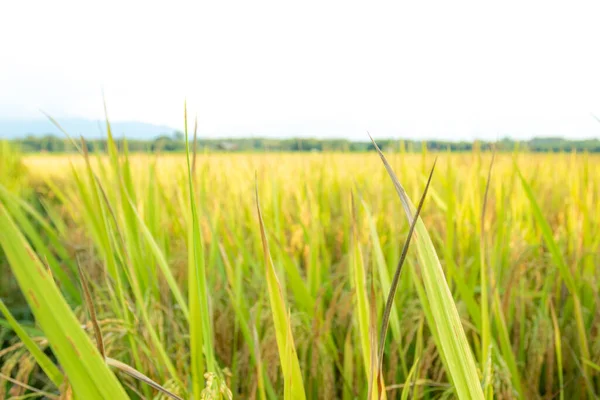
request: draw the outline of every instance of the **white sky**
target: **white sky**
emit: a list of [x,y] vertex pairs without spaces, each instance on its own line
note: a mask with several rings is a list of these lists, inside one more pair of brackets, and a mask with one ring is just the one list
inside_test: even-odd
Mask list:
[[332,136],[365,139],[367,129],[377,137],[495,138],[499,136],[528,137],[539,135],[586,137],[600,136],[600,124],[590,116],[600,113],[600,2],[596,1],[438,1],[355,2],[351,1],[253,1],[139,2],[106,0],[91,2],[59,0],[43,1],[0,1],[0,118],[40,116],[40,108],[58,117],[102,118],[102,92],[104,88],[111,120],[137,120],[182,128],[184,98],[188,100],[189,114],[197,114],[202,135]]

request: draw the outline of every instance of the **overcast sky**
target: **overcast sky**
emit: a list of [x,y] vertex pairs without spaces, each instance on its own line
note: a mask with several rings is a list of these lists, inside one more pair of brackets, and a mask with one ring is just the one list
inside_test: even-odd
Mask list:
[[38,117],[40,108],[57,117],[99,118],[103,116],[102,93],[104,89],[111,120],[135,120],[182,128],[184,98],[188,101],[189,114],[197,114],[202,135],[334,136],[364,139],[367,129],[377,137],[479,138],[548,136],[600,137],[600,125],[590,114],[600,115],[600,2],[596,1],[435,1],[356,2],[348,1],[247,1],[141,2],[104,0],[92,2],[56,0],[48,1],[0,1],[0,118]]

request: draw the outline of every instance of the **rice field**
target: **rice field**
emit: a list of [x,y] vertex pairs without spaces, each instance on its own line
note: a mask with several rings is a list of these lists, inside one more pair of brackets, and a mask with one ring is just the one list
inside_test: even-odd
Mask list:
[[[507,152],[489,153],[407,153],[401,147],[383,150],[390,170],[377,153],[131,154],[112,147],[109,154],[21,155],[5,147],[0,167],[0,398],[122,399],[410,399],[593,399],[600,395],[600,156],[574,153],[542,154]],[[419,208],[435,160],[431,182]]]

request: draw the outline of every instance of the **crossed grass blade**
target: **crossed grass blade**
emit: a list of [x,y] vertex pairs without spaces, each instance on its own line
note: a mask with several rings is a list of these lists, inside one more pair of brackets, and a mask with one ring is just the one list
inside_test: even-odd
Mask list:
[[379,379],[381,378],[383,365],[383,359],[386,337],[393,305],[393,301],[397,290],[401,272],[405,261],[414,231],[417,222],[427,194],[435,168],[437,160],[437,157],[432,167],[423,193],[421,197],[407,236],[406,240],[403,246],[400,258],[397,265],[391,284],[384,311],[382,319],[379,342],[380,346],[378,356],[379,363],[378,370]]
[[[419,217],[416,224],[416,241],[421,273],[425,289],[430,305],[433,320],[428,322],[435,325],[432,329],[437,338],[445,365],[457,395],[461,399],[484,399],[482,389],[473,355],[468,343],[457,309],[448,286],[435,249],[424,224]],[[414,216],[414,207],[387,160],[369,133],[374,146],[378,153],[392,181],[399,196],[409,222],[412,223]]]

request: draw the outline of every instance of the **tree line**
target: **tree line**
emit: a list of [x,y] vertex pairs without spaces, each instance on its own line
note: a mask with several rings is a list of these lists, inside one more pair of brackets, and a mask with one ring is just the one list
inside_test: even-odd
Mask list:
[[[572,140],[560,138],[536,138],[520,141],[505,138],[497,142],[483,141],[404,140],[400,139],[377,139],[378,146],[389,151],[397,151],[418,152],[424,149],[431,150],[461,152],[467,152],[475,149],[488,150],[494,146],[501,151],[509,151],[517,149],[534,152],[600,152],[600,139]],[[319,152],[331,151],[336,152],[363,152],[375,150],[371,141],[352,141],[345,139],[292,138],[284,139],[260,138],[242,138],[216,139],[198,138],[197,147],[198,151],[225,152]],[[43,152],[52,153],[69,153],[77,151],[69,139],[52,135],[28,136],[24,138],[11,140],[22,152],[31,153]],[[126,139],[127,149],[131,152],[185,152],[185,143],[182,132],[176,132],[171,135],[163,135],[150,140]],[[85,142],[89,151],[107,151],[107,139],[90,139]],[[117,146],[121,148],[125,146],[125,139],[116,139]]]

